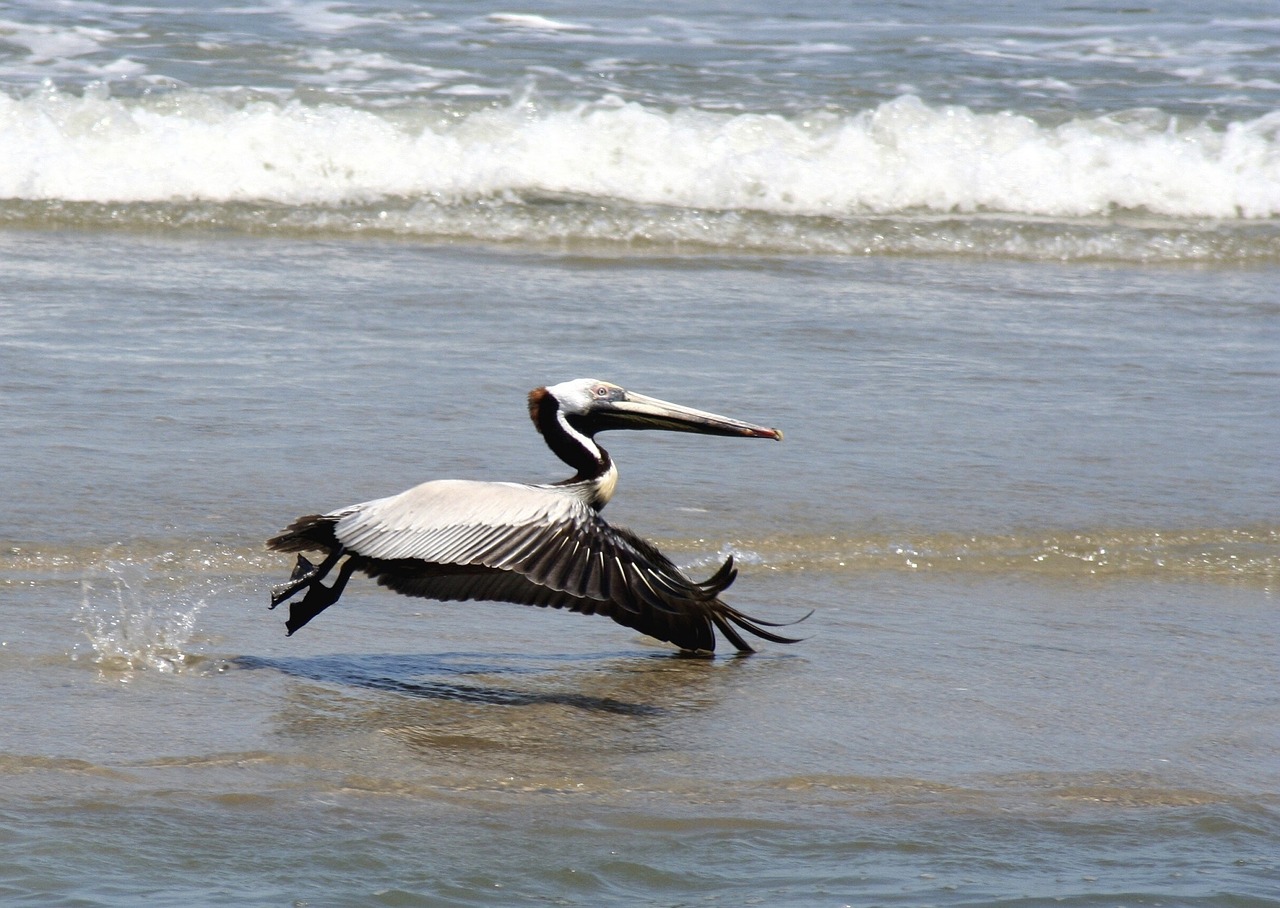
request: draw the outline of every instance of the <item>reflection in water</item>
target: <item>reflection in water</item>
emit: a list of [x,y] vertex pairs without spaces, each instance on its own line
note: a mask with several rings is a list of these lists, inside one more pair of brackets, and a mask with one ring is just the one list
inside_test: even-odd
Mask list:
[[[454,654],[432,655],[378,654],[333,654],[321,656],[271,659],[249,656],[237,657],[232,664],[242,668],[270,668],[294,676],[355,687],[395,692],[422,698],[507,706],[523,706],[551,703],[582,709],[630,715],[654,715],[662,711],[651,705],[569,691],[539,690],[452,679],[464,676],[478,678],[508,675],[536,676],[532,657],[509,654]],[[536,660],[549,664],[571,661],[569,656],[553,656]],[[431,679],[430,675],[444,675],[449,679]],[[580,656],[571,658],[574,664],[583,662]]]
[[316,684],[290,684],[275,720],[279,731],[312,752],[324,752],[360,778],[343,784],[376,790],[402,790],[407,783],[454,789],[497,788],[615,791],[637,788],[671,789],[674,780],[688,778],[692,760],[714,749],[726,703],[740,702],[744,688],[762,683],[761,676],[791,660],[765,657],[719,660],[688,658],[666,653],[643,655],[606,653],[539,656],[512,653],[346,654],[290,658],[239,657],[231,663],[243,669],[272,669]]

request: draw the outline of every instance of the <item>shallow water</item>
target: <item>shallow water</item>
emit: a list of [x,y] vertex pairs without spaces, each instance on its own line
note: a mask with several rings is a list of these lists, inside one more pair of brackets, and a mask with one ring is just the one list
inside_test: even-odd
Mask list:
[[[902,259],[794,260],[579,258],[398,244],[24,232],[6,234],[5,398],[8,519],[0,567],[5,599],[4,894],[26,903],[447,904],[750,901],[781,904],[1274,903],[1277,785],[1275,471],[1275,274]],[[260,542],[296,514],[384,494],[430,476],[549,479],[561,474],[523,414],[527,386],[593,372],[677,400],[783,426],[783,444],[642,434],[607,438],[624,478],[608,516],[653,538],[697,574],[732,552],[743,565],[729,601],[762,618],[808,618],[802,643],[742,659],[682,659],[607,621],[499,605],[447,605],[403,599],[356,581],[341,605],[289,640],[264,595],[290,568]]]
[[[774,11],[565,5],[547,10],[381,4],[186,5],[10,4],[0,16],[0,684],[0,901],[36,905],[985,905],[1280,905],[1280,700],[1276,693],[1280,567],[1280,246],[1276,232],[1277,22],[1249,6],[974,11],[972,4]],[[783,428],[782,444],[652,433],[604,435],[622,478],[606,517],[653,540],[697,577],[733,554],[742,571],[727,601],[761,619],[796,620],[803,642],[744,658],[686,659],[609,621],[505,605],[411,601],[356,579],[341,603],[290,639],[265,598],[292,566],[262,543],[296,516],[396,492],[430,477],[555,481],[565,474],[526,419],[526,391],[588,374],[682,403]]]

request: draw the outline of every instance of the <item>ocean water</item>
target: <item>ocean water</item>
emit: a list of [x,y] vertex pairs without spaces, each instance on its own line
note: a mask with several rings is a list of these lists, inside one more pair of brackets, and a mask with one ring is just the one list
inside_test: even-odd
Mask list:
[[[476,6],[393,2],[68,3],[0,7],[0,812],[0,902],[42,905],[1280,905],[1280,18],[1258,5],[809,4],[796,13],[761,4]],[[578,375],[784,429],[782,444],[655,433],[602,435],[622,474],[606,517],[651,539],[697,576],[733,553],[742,571],[727,601],[762,619],[796,620],[803,642],[743,658],[687,659],[610,621],[506,605],[409,600],[355,579],[340,604],[290,639],[266,595],[292,568],[262,541],[298,515],[389,494],[431,477],[555,481],[566,474],[526,419],[525,392]]]

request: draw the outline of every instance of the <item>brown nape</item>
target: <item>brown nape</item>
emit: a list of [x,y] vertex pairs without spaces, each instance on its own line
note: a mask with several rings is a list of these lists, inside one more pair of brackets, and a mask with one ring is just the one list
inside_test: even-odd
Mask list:
[[[545,442],[555,455],[575,470],[575,475],[571,481],[575,482],[594,478],[602,475],[608,470],[610,463],[607,453],[597,446],[587,447],[578,435],[570,435],[557,417],[561,404],[545,387],[536,389],[529,396],[529,410],[531,418]],[[581,434],[592,434],[587,431]]]
[[550,397],[549,393],[545,387],[540,387],[531,391],[528,396],[528,406],[530,418],[541,434],[542,429],[539,417],[540,412],[545,400]]

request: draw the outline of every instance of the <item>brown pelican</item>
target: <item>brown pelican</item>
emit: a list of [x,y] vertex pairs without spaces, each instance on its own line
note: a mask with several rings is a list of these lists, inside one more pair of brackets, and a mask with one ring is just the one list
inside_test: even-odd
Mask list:
[[[782,432],[632,393],[606,381],[580,379],[534,390],[528,396],[530,417],[552,451],[577,472],[572,478],[552,484],[440,480],[427,482],[396,495],[300,518],[266,543],[271,550],[289,553],[324,551],[327,557],[317,567],[300,554],[291,581],[272,588],[271,609],[306,588],[306,597],[292,603],[285,630],[291,635],[338,599],[356,569],[399,593],[446,601],[495,600],[606,615],[621,624],[689,651],[715,651],[715,627],[741,652],[753,652],[737,629],[780,644],[796,641],[764,629],[782,625],[750,618],[717,598],[737,576],[731,556],[710,579],[695,583],[655,547],[629,531],[607,524],[599,513],[614,494],[618,472],[609,454],[594,440],[598,432],[615,429],[659,429],[717,435],[781,439]],[[320,581],[345,557],[335,580],[328,588]]]

